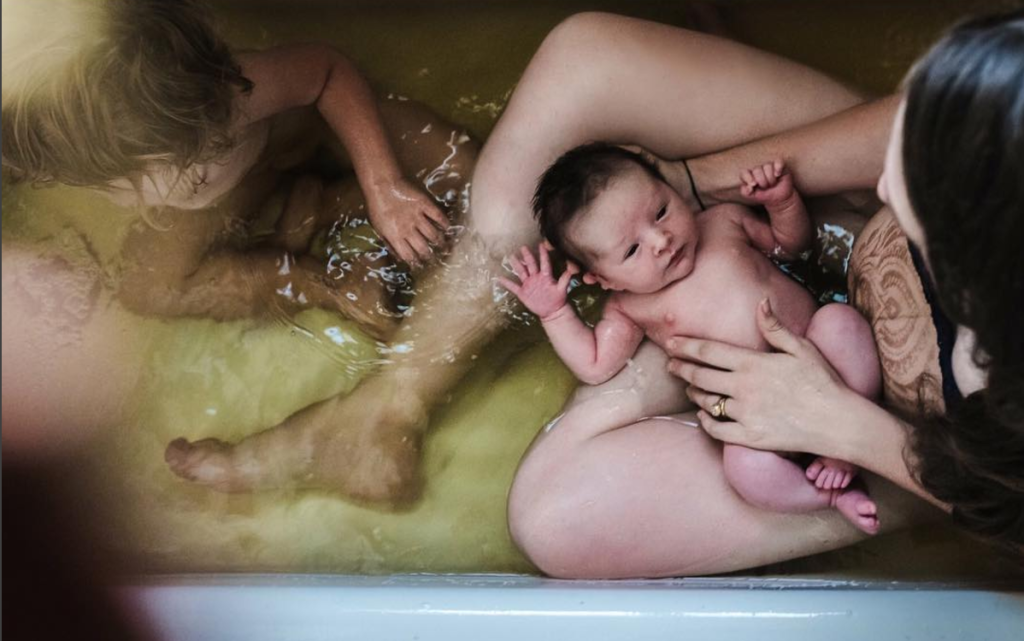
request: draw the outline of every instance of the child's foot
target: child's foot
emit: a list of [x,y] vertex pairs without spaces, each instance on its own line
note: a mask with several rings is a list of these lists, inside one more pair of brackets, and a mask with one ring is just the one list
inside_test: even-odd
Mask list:
[[845,461],[827,457],[818,457],[806,468],[806,475],[809,480],[813,481],[815,486],[821,489],[842,489],[847,487],[856,475],[857,469],[854,465]]
[[322,489],[336,491],[359,501],[396,506],[407,504],[416,499],[420,493],[419,470],[421,438],[426,426],[426,414],[422,405],[410,398],[380,392],[382,388],[369,381],[347,399],[329,399],[295,414],[278,427],[253,435],[234,445],[214,438],[192,442],[179,438],[170,443],[165,452],[165,461],[177,476],[221,492],[245,492],[275,489]]
[[876,534],[879,529],[879,520],[877,514],[877,505],[864,491],[858,488],[852,488],[836,492],[833,496],[833,505],[849,522],[860,530],[870,535]]
[[741,172],[741,194],[761,204],[776,203],[781,203],[793,197],[795,192],[792,176],[786,169],[782,160],[777,160]]

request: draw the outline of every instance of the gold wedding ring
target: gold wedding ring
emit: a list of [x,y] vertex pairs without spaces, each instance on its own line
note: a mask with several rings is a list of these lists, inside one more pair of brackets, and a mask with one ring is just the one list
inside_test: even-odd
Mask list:
[[728,417],[726,410],[726,403],[729,397],[723,396],[712,406],[710,413],[715,419],[727,419]]

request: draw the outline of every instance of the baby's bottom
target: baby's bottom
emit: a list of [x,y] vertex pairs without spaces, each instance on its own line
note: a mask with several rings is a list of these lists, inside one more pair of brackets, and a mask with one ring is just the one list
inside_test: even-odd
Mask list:
[[[859,529],[872,534],[878,531],[877,507],[862,489],[848,485],[856,471],[855,467],[843,461],[821,457],[815,460],[805,471],[795,462],[779,454],[726,444],[723,451],[723,463],[726,477],[734,489],[750,504],[777,512],[802,513],[833,507]],[[877,398],[881,384],[881,371],[870,325],[854,308],[845,305],[833,304],[821,308],[812,318],[805,337],[813,343],[851,389],[868,398]]]

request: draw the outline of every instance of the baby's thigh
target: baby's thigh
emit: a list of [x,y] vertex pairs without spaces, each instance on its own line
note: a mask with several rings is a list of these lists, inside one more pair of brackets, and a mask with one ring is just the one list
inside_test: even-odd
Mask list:
[[876,398],[880,390],[881,380],[879,361],[870,324],[854,307],[843,304],[829,304],[818,310],[812,318],[805,337],[814,344],[850,388],[865,397]]

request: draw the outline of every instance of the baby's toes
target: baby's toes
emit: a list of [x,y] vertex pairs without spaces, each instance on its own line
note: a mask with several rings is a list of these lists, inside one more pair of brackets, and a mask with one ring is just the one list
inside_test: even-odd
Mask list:
[[819,476],[825,467],[821,459],[815,459],[808,467],[806,470],[806,475],[809,480],[816,480]]

